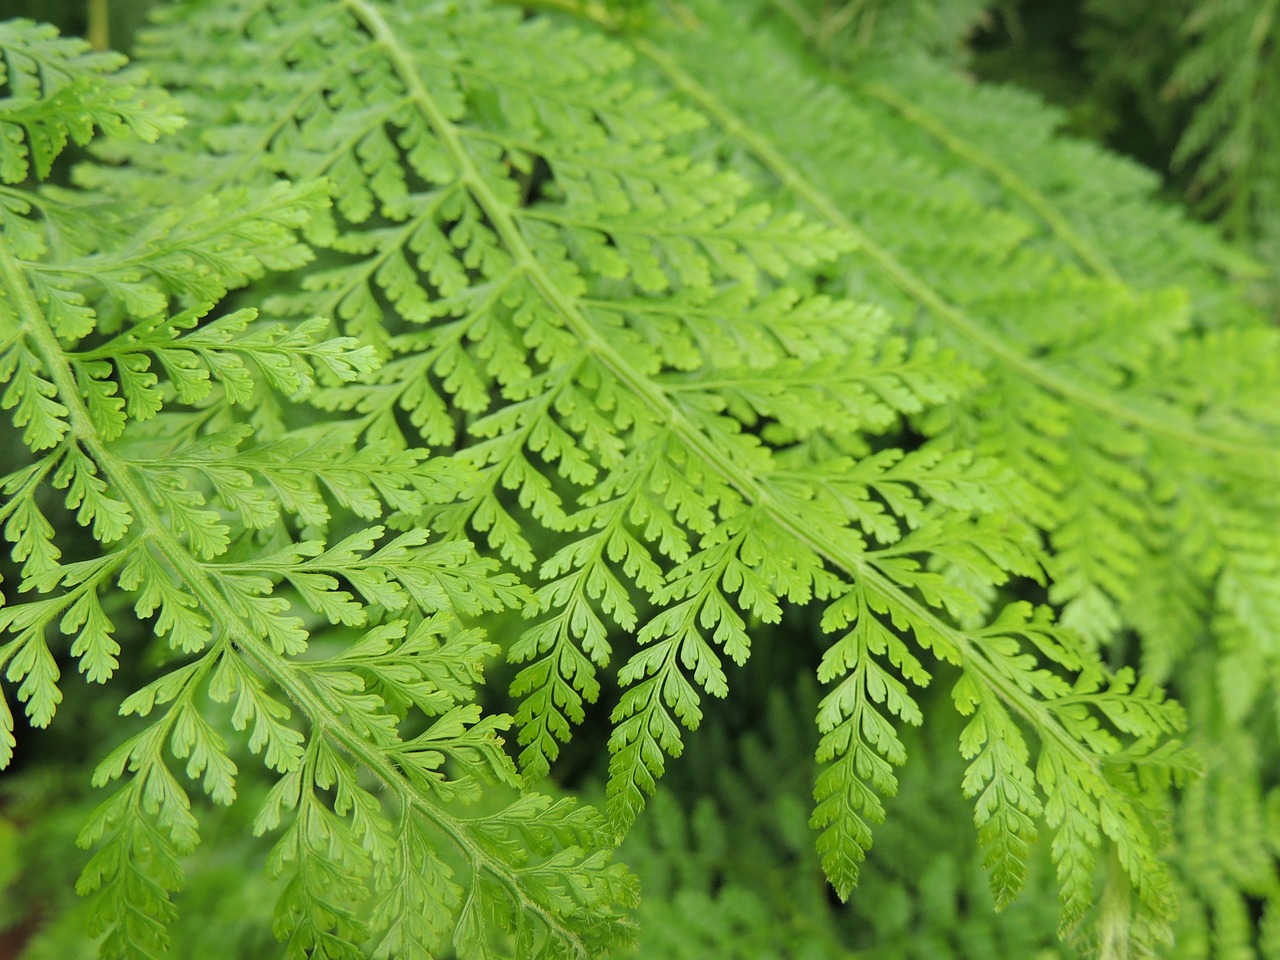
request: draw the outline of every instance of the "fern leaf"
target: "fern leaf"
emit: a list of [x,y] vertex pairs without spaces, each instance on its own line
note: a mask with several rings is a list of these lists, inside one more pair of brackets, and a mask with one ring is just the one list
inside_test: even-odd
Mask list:
[[[241,22],[188,10],[225,52],[251,28],[260,54],[304,96],[254,83],[249,69],[229,71],[215,98],[256,103],[259,116],[233,140],[211,111],[201,123],[244,183],[327,175],[339,186],[337,216],[309,229],[308,238],[340,256],[271,303],[276,310],[337,315],[352,335],[373,337],[387,361],[370,386],[324,391],[325,405],[359,414],[359,430],[397,446],[455,439],[479,480],[462,500],[427,513],[450,536],[478,530],[501,557],[544,578],[531,627],[509,654],[529,664],[517,679],[526,771],[545,774],[612,656],[609,625],[635,630],[642,645],[618,674],[627,686],[615,711],[610,809],[615,826],[626,827],[702,712],[701,693],[723,696],[729,684],[724,658],[746,658],[748,618],[774,622],[784,603],[805,604],[863,591],[878,633],[912,634],[920,647],[961,667],[985,704],[982,720],[994,732],[1025,724],[1049,755],[1068,755],[1069,788],[1045,770],[1029,788],[1016,750],[992,759],[974,727],[975,789],[1002,777],[980,819],[1009,825],[1040,811],[1042,795],[1073,788],[1092,800],[1081,816],[1097,824],[1103,806],[1134,811],[1143,801],[1135,783],[1102,775],[1104,766],[1140,762],[1148,747],[1094,739],[1089,721],[1056,712],[1071,687],[1042,663],[1076,674],[1096,669],[1085,648],[1017,608],[986,626],[965,626],[987,612],[923,562],[923,555],[947,556],[988,587],[1034,570],[1020,524],[1003,536],[980,516],[1004,509],[990,489],[990,467],[939,447],[899,463],[871,460],[857,435],[843,447],[768,396],[775,375],[822,384],[809,408],[858,410],[879,431],[971,387],[967,373],[943,373],[923,359],[912,369],[876,311],[812,294],[813,269],[866,243],[844,216],[819,224],[747,201],[748,180],[684,157],[675,140],[700,130],[703,118],[622,79],[631,59],[619,45],[473,2],[409,18],[388,4],[353,0],[342,5],[246,5]],[[1154,841],[1133,812],[1115,838],[1146,855],[1126,863],[1152,891],[1147,906],[1159,913],[1165,882],[1150,850]],[[189,67],[161,35],[151,55],[156,70],[180,84]],[[1002,848],[1001,887],[1016,887],[1027,830]],[[748,130],[712,98],[692,101],[736,137]],[[903,538],[905,530],[941,513],[956,517],[938,532]],[[531,523],[568,538],[542,556]],[[332,37],[325,58],[313,56],[300,29]],[[334,63],[360,64],[359,85],[335,75]],[[396,334],[385,333],[380,297],[395,310]],[[564,55],[549,66],[536,53],[552,41]],[[470,414],[460,425],[446,417],[452,403]],[[764,440],[749,430],[777,414]],[[343,98],[319,96],[330,84],[342,84]],[[695,82],[669,74],[682,96]],[[393,420],[404,409],[417,436]],[[834,376],[829,356],[851,361]],[[832,433],[841,417],[823,412]],[[1153,719],[1144,734],[1164,735]]]
[[[296,267],[310,256],[293,232],[323,208],[323,184],[216,192],[171,234],[172,214],[124,197],[102,200],[118,220],[69,247],[32,242],[48,227],[39,199],[20,206],[29,219],[0,236],[8,407],[26,432],[26,461],[4,479],[6,531],[24,568],[17,596],[0,608],[0,657],[32,724],[47,724],[60,699],[53,638],[58,636],[91,682],[108,679],[127,652],[116,636],[121,610],[102,600],[117,587],[168,648],[160,676],[125,700],[121,712],[142,717],[144,726],[99,764],[94,783],[117,786],[80,834],[82,844],[96,847],[78,887],[93,898],[91,927],[107,957],[154,956],[165,952],[185,858],[200,840],[190,783],[221,805],[236,799],[239,768],[231,749],[236,733],[279,776],[259,815],[258,830],[280,832],[269,868],[285,880],[275,927],[290,956],[363,956],[367,940],[397,950],[402,931],[434,954],[450,942],[474,955],[467,904],[448,872],[460,864],[486,912],[517,918],[525,955],[590,956],[626,931],[617,914],[635,898],[631,876],[610,860],[602,819],[590,810],[532,795],[464,819],[456,806],[519,784],[499,738],[508,721],[471,705],[490,646],[453,618],[524,602],[524,590],[461,542],[431,541],[418,529],[394,537],[372,519],[399,512],[418,519],[428,504],[453,499],[468,483],[465,467],[429,460],[425,451],[350,449],[347,433],[290,427],[288,413],[320,383],[330,387],[374,371],[374,352],[350,338],[326,338],[324,321],[260,324],[253,310],[219,310],[216,299],[271,268]],[[6,64],[67,60],[67,75],[97,74],[108,66],[38,32],[5,42]],[[343,654],[299,659],[314,638],[304,608],[337,623],[367,629]],[[413,822],[405,841],[428,845],[420,885],[405,891],[396,874],[406,852],[392,828],[391,815]],[[66,561],[56,543],[78,524],[102,544],[96,559]],[[67,109],[53,81],[30,90],[32,115],[55,117]],[[150,107],[123,82],[110,88],[123,118]],[[65,489],[63,514],[48,516],[41,489]],[[241,196],[250,198],[239,215],[219,222],[211,212]],[[424,733],[405,740],[399,727],[409,712],[426,720]],[[0,760],[12,756],[12,715],[6,703]],[[235,702],[224,729],[206,703]],[[40,173],[50,147],[28,130]],[[328,527],[363,524],[331,542]],[[0,110],[29,109],[11,96]]]
[[0,25],[0,48],[3,52],[0,80],[8,89],[0,119],[0,178],[9,183],[20,183],[32,172],[38,180],[48,177],[53,162],[71,141],[83,146],[96,134],[153,141],[180,125],[160,91],[137,83],[144,78],[118,72],[126,61],[117,53],[90,53],[88,44],[80,39],[58,37],[55,28],[25,20],[12,20]]

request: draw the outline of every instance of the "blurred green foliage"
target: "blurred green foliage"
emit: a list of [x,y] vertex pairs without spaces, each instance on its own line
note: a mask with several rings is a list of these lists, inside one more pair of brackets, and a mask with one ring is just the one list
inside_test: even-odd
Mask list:
[[[0,18],[19,17],[55,24],[63,34],[88,37],[91,0],[7,0],[0,8]],[[157,0],[107,0],[106,7],[108,17],[109,33],[112,48],[125,52],[131,51],[134,33],[146,23],[149,10],[156,5]]]

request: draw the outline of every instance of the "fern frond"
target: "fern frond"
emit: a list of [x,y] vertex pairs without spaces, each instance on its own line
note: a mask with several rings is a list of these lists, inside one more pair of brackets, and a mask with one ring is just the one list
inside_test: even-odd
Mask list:
[[[1201,423],[1169,407],[1159,371],[1181,353],[1192,362],[1202,345],[1173,343],[1188,321],[1174,294],[1126,293],[1115,288],[1114,250],[1143,286],[1159,281],[1140,272],[1147,261],[1190,262],[1204,242],[1177,251],[1177,243],[1143,252],[1116,238],[1168,234],[1167,215],[1140,220],[1152,229],[1108,233],[1104,252],[1080,228],[1098,205],[1074,213],[1070,223],[1019,172],[976,156],[970,144],[990,138],[991,123],[964,143],[935,120],[927,128],[942,130],[948,145],[962,149],[952,165],[963,174],[979,158],[988,166],[981,173],[1017,187],[1013,203],[1027,196],[1050,215],[1045,233],[1104,272],[1099,282],[1035,253],[1032,227],[958,196],[941,196],[926,209],[952,226],[937,228],[923,248],[912,244],[913,232],[903,218],[915,212],[931,190],[928,171],[911,180],[887,171],[908,169],[893,136],[910,137],[876,112],[829,89],[822,92],[797,71],[779,100],[811,102],[811,113],[802,119],[740,96],[745,76],[705,78],[739,94],[718,101],[725,126],[738,132],[775,182],[782,182],[826,221],[855,230],[884,303],[923,308],[938,332],[986,368],[993,381],[972,417],[947,427],[960,437],[982,436],[986,449],[1006,460],[1027,483],[1021,509],[1044,527],[1058,528],[1055,599],[1068,603],[1068,622],[1099,637],[1120,620],[1116,604],[1129,594],[1144,556],[1138,541],[1116,531],[1140,522],[1161,525],[1167,516],[1153,503],[1138,518],[1137,505],[1109,492],[1116,487],[1135,490],[1151,485],[1138,461],[1148,442],[1156,444],[1147,463],[1179,463],[1202,483],[1215,481],[1224,456],[1250,476],[1259,458],[1275,458],[1267,436],[1254,425],[1275,404],[1258,394],[1253,418],[1226,427],[1221,414],[1194,413]],[[857,181],[830,176],[836,165],[810,133],[819,116],[840,116],[842,128],[860,130],[860,162],[885,174]],[[989,281],[975,287],[973,254],[966,250],[976,221],[991,255]],[[689,53],[690,60],[747,66],[749,57],[703,47]],[[779,63],[774,78],[780,91],[787,82],[780,49],[759,50],[756,57]],[[986,108],[965,116],[997,116],[1007,114],[989,93],[976,93]],[[1071,168],[1085,151],[1065,149],[1063,158],[1045,151],[1058,167]],[[871,94],[900,106],[908,101],[878,81]],[[865,211],[888,242],[854,221],[852,210]],[[694,77],[669,60],[676,86],[686,90]],[[1135,382],[1121,393],[1107,384],[1136,379],[1139,373],[1150,381],[1145,391]],[[695,84],[691,98],[702,103],[720,93]],[[1082,437],[1075,459],[1062,453],[1067,437]],[[928,99],[916,85],[911,101],[942,102],[940,89]],[[895,72],[895,83],[909,83],[915,72],[906,67]],[[1174,223],[1176,237],[1198,237],[1194,229]],[[1027,247],[1014,270],[1007,261],[1021,246]],[[1052,362],[1028,355],[1052,349]],[[999,287],[1016,274],[1016,286],[1002,293]],[[914,264],[928,270],[933,282],[914,272]],[[1223,389],[1237,389],[1224,370]],[[911,107],[911,121],[923,119],[919,107]],[[775,138],[768,137],[770,119],[779,126]],[[711,31],[689,35],[705,44]],[[1251,317],[1257,336],[1267,336]]]
[[834,907],[819,881],[820,867],[804,827],[809,778],[805,757],[813,752],[815,736],[806,719],[820,698],[811,681],[785,687],[775,674],[768,706],[744,731],[723,717],[707,725],[690,745],[688,763],[670,775],[680,786],[673,797],[664,791],[622,845],[619,854],[636,868],[644,886],[638,947],[620,955],[647,958],[717,956],[743,958],[759,956],[913,958],[1076,957],[1076,950],[1055,938],[1054,879],[1038,855],[1029,879],[1029,894],[1000,912],[994,911],[980,853],[971,837],[957,845],[948,828],[967,813],[952,783],[963,774],[963,763],[953,747],[961,719],[938,717],[928,701],[922,707],[933,720],[923,731],[907,730],[902,740],[910,758],[901,771],[903,796],[889,802],[890,812],[864,865],[866,876],[847,903]]
[[[6,405],[25,434],[25,461],[0,481],[7,496],[0,513],[23,579],[0,611],[0,662],[34,726],[49,724],[61,697],[55,649],[74,658],[91,682],[105,682],[128,652],[117,637],[124,612],[108,596],[121,591],[166,647],[159,676],[126,699],[120,710],[144,724],[97,767],[96,785],[119,784],[81,832],[81,844],[95,846],[78,888],[93,897],[90,926],[107,958],[163,954],[184,858],[200,840],[190,783],[221,805],[235,800],[239,770],[230,743],[237,736],[279,777],[256,818],[257,832],[280,832],[268,869],[284,880],[275,929],[290,956],[364,957],[367,944],[384,956],[435,954],[450,942],[463,957],[490,957],[510,947],[522,956],[589,957],[626,933],[619,913],[635,899],[631,875],[610,861],[605,821],[590,808],[531,794],[466,817],[457,806],[510,792],[520,781],[501,745],[508,717],[484,714],[474,702],[484,660],[497,650],[456,618],[525,601],[523,588],[463,542],[430,539],[421,527],[391,538],[374,519],[399,512],[419,519],[427,503],[451,500],[470,481],[466,466],[429,459],[423,449],[353,449],[341,425],[291,427],[291,410],[321,383],[331,387],[373,372],[377,356],[349,337],[327,338],[324,321],[261,324],[252,309],[219,311],[212,300],[273,268],[298,266],[311,256],[294,232],[327,204],[322,184],[216,191],[174,232],[172,215],[126,197],[103,200],[122,219],[71,247],[27,242],[49,228],[36,201],[19,206],[25,220],[0,235],[0,308]],[[315,617],[360,630],[330,656],[317,656]],[[102,545],[93,560],[66,560],[58,544],[76,523]],[[4,706],[0,762],[12,757],[14,722]],[[20,32],[5,62],[23,62],[29,39]],[[121,86],[122,116],[148,107]],[[246,198],[240,214],[217,221],[213,210]],[[53,44],[39,56],[75,56],[79,47]],[[49,489],[64,490],[65,512],[50,511]],[[31,112],[53,116],[66,107],[46,101]],[[49,83],[41,95],[56,102],[59,87]],[[216,705],[234,703],[224,725]],[[93,59],[67,70],[94,73]]]
[[[1096,151],[1052,136],[1053,116],[1023,94],[983,87],[958,92],[954,75],[926,64],[895,60],[893,71],[865,70],[834,84],[788,59],[787,43],[771,43],[710,3],[697,7],[707,29],[664,33],[636,45],[669,83],[716,120],[725,137],[750,156],[740,167],[772,194],[781,188],[832,226],[853,231],[859,246],[839,267],[851,291],[919,316],[925,329],[973,359],[986,383],[969,395],[973,415],[920,421],[928,431],[982,447],[1013,468],[1027,486],[1012,496],[1019,514],[1052,532],[1051,598],[1067,604],[1064,620],[1099,643],[1130,625],[1144,636],[1146,662],[1167,672],[1219,612],[1247,621],[1262,644],[1280,555],[1274,539],[1275,380],[1249,371],[1267,366],[1276,334],[1244,305],[1223,276],[1247,274],[1248,264],[1205,232],[1150,202],[1151,178]],[[1091,869],[1060,860],[1069,903],[1086,906],[1074,893]],[[1063,826],[1073,845],[1087,850],[1096,834],[1081,823]],[[1054,819],[1080,801],[1067,793],[1051,808]],[[838,176],[845,163],[857,164],[862,177]],[[1248,790],[1249,769],[1230,790]],[[846,130],[843,141],[814,131]],[[926,234],[912,225],[922,218],[932,225]],[[1187,292],[1159,290],[1173,282]]]
[[53,27],[26,20],[9,20],[0,25],[0,90],[5,93],[0,121],[0,180],[10,184],[23,182],[30,175],[42,180],[48,177],[54,160],[72,142],[84,147],[94,135],[136,138],[150,142],[180,125],[163,92],[132,72],[119,73],[126,59],[113,52],[91,52],[87,41],[59,36]]
[[[397,446],[455,442],[479,481],[459,502],[427,510],[433,526],[451,537],[478,530],[500,556],[541,576],[530,627],[508,652],[526,665],[516,679],[525,771],[545,774],[613,656],[611,630],[636,631],[640,647],[617,673],[626,688],[614,712],[609,808],[614,825],[626,828],[702,713],[702,696],[727,693],[726,657],[740,663],[750,654],[749,622],[777,622],[785,605],[857,603],[830,619],[874,655],[872,636],[912,636],[918,648],[965,671],[960,706],[982,705],[968,739],[981,822],[1011,823],[1046,808],[1060,839],[1065,880],[1089,873],[1090,839],[1106,827],[1149,911],[1167,912],[1167,883],[1143,814],[1152,782],[1122,771],[1173,761],[1153,745],[1181,723],[1176,709],[1104,672],[1086,647],[1022,605],[995,615],[927,562],[942,558],[988,589],[1037,569],[1020,522],[1000,531],[1003,503],[990,468],[945,442],[918,454],[866,457],[871,436],[969,389],[967,375],[930,366],[923,344],[912,368],[877,311],[813,293],[813,274],[867,240],[842,219],[821,223],[746,200],[750,181],[688,156],[684,138],[705,137],[703,116],[634,83],[630,56],[621,45],[477,2],[406,12],[375,0],[310,4],[279,1],[183,8],[171,32],[153,37],[148,59],[165,80],[181,86],[203,56],[234,57],[251,36],[254,63],[222,69],[195,126],[222,149],[227,179],[250,183],[329,176],[338,186],[337,215],[308,229],[327,262],[269,304],[276,311],[338,315],[351,333],[372,338],[387,361],[371,383],[324,391],[323,404],[352,414],[364,436]],[[865,815],[867,801],[841,801],[828,842],[838,863],[855,863],[867,842],[850,819]],[[988,831],[1002,894],[1016,888],[1027,843]],[[856,679],[831,729],[879,710],[880,685]],[[890,782],[882,772],[870,787],[858,762],[839,767],[831,796],[856,797]],[[1147,704],[1111,734],[1110,684],[1122,695]],[[1000,750],[1000,731],[1032,732],[1038,753]],[[835,443],[840,411],[862,411],[863,433]],[[695,99],[698,110],[740,135],[715,103]],[[211,41],[203,53],[180,47],[194,25]],[[780,399],[775,378],[818,385]],[[219,174],[197,170],[187,191],[206,191]],[[863,655],[843,648],[836,662],[855,674]],[[255,104],[228,126],[223,103]],[[911,669],[898,642],[889,658],[895,670]],[[940,515],[950,519],[913,537],[907,532]],[[800,404],[823,411],[817,424],[805,423]],[[847,894],[852,870],[833,868]],[[541,54],[549,43],[562,53],[550,65]],[[870,749],[893,754],[883,736]]]

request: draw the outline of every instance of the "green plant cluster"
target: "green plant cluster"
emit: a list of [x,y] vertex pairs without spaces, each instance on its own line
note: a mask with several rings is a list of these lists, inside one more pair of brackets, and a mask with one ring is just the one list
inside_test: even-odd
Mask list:
[[1243,40],[1230,4],[1201,4],[1173,82],[1204,101],[1180,140],[1227,234],[1159,199],[1156,175],[1094,144],[1058,133],[1063,115],[1021,89],[978,83],[961,71],[974,30],[996,22],[983,3],[783,0],[421,0],[194,0],[158,5],[130,65],[26,19],[0,24],[0,470],[0,527],[9,546],[0,621],[0,848],[1,923],[28,957],[550,958],[799,957],[1280,957],[1280,814],[1274,708],[1280,664],[1280,334],[1252,285],[1263,274],[1269,180],[1219,134],[1280,114],[1280,90],[1240,84],[1221,49],[1272,56],[1267,1]]

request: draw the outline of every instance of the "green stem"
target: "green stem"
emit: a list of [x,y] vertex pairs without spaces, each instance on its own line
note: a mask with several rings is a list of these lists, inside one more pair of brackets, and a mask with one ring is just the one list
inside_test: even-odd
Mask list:
[[104,51],[110,49],[109,15],[109,0],[88,0],[87,17],[87,38],[93,49],[99,51]]

